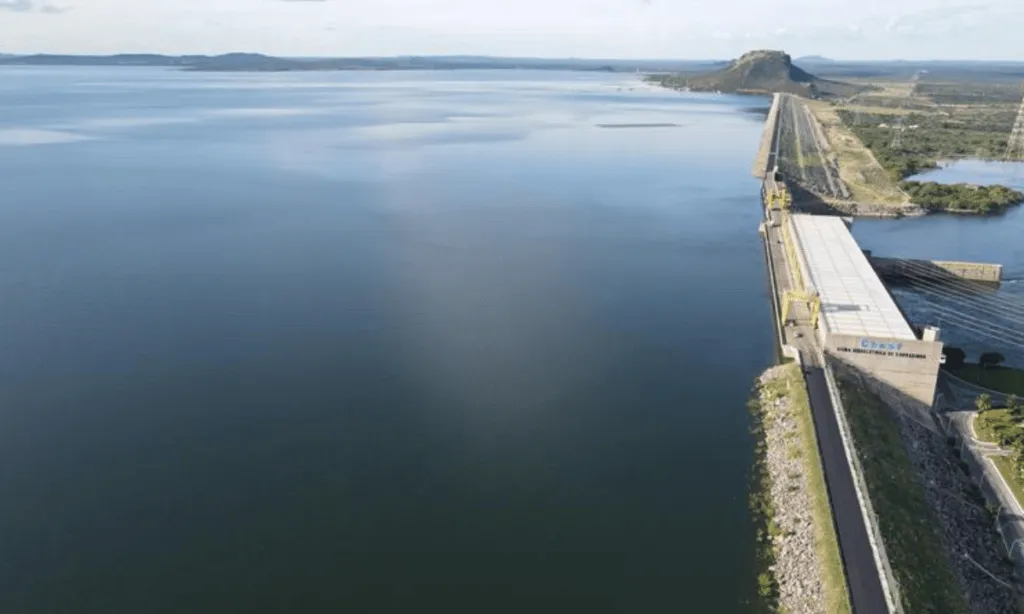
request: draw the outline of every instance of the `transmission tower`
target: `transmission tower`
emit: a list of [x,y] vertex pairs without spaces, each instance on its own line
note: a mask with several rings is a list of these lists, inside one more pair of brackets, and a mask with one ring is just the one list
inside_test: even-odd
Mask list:
[[907,103],[914,95],[919,78],[925,71],[919,70],[911,77],[910,86],[907,97],[903,99],[900,105],[893,136],[890,148],[894,149],[901,146],[901,139],[904,128],[904,113]]
[[1019,160],[1024,160],[1024,101],[1023,99],[1014,123],[1007,145],[1007,149],[1004,157],[1006,161]]

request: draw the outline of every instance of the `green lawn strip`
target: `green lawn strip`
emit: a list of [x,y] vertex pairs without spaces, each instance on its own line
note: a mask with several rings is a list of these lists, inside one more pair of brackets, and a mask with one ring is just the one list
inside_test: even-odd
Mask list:
[[877,517],[891,567],[899,585],[902,602],[906,612],[923,613],[968,613],[969,609],[944,552],[921,483],[901,441],[899,424],[889,408],[875,395],[842,381],[840,388],[872,503]]
[[823,566],[822,573],[828,614],[846,614],[852,612],[849,596],[829,499],[827,493],[819,450],[808,397],[799,366],[795,364],[787,368],[786,380],[790,383],[794,414],[798,422],[802,448],[807,452],[802,455],[813,505],[812,511],[815,528],[815,545]]
[[971,364],[952,371],[952,375],[969,382],[999,392],[1007,394],[1015,394],[1024,398],[1024,370],[1007,367],[999,367],[981,368],[980,366]]
[[1014,464],[1011,458],[1004,456],[990,456],[991,459],[1009,486],[1019,504],[1024,504],[1024,487],[1022,487],[1021,479],[1015,469]]
[[1000,438],[997,429],[1002,428],[1009,425],[1010,416],[1006,410],[992,410],[977,414],[973,422],[973,427],[977,440],[982,441],[996,443],[1000,443]]
[[[974,430],[979,440],[992,442],[1011,449],[1024,437],[1024,431],[1019,420],[1014,418],[1008,410],[1002,409],[993,409],[978,414],[974,421]],[[1024,504],[1024,481],[1010,456],[990,456],[1010,487],[1019,503]]]

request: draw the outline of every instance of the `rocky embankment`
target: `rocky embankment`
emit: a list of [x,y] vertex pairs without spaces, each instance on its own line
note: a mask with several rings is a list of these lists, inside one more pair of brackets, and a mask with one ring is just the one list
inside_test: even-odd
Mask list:
[[1007,583],[1013,582],[1013,567],[1004,554],[1006,550],[994,528],[991,513],[985,508],[984,500],[971,480],[959,466],[950,449],[942,438],[911,420],[903,419],[900,423],[903,442],[923,484],[929,507],[934,510],[941,538],[961,588],[974,614],[1013,614],[1018,612],[1014,591],[995,579],[989,573]]
[[827,611],[825,592],[821,576],[822,564],[816,547],[810,488],[804,465],[802,443],[792,395],[779,393],[787,388],[786,366],[777,366],[766,371],[759,379],[759,398],[766,442],[765,463],[770,480],[770,495],[773,512],[769,532],[776,560],[772,569],[778,585],[780,610],[791,614],[818,614]]

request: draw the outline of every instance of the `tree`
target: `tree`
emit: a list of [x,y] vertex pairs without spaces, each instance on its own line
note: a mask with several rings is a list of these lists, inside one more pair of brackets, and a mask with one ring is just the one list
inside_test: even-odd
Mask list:
[[975,403],[976,407],[979,412],[985,412],[992,409],[992,404],[990,395],[986,394],[980,394],[976,399]]
[[960,369],[966,364],[966,353],[961,348],[953,347],[946,347],[943,351],[945,358],[945,366],[947,369],[954,370]]
[[1022,419],[1021,413],[1023,408],[1022,408],[1020,400],[1014,393],[1007,396],[1006,403],[1006,408],[1010,414],[1017,420]]
[[982,368],[989,368],[997,366],[1005,361],[1005,357],[999,352],[985,352],[980,357],[978,363]]

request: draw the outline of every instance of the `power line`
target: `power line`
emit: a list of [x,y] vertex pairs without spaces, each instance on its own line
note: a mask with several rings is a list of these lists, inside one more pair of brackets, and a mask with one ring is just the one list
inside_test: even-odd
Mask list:
[[986,294],[979,291],[979,287],[970,285],[969,282],[962,282],[950,280],[937,280],[930,270],[918,265],[911,265],[911,269],[916,268],[920,273],[904,271],[906,280],[938,287],[951,294],[970,300],[977,300],[980,305],[986,305],[994,307],[1000,307],[1019,316],[1024,317],[1024,301],[1020,301],[994,294]]
[[[923,286],[918,286],[914,288],[925,293],[943,298],[951,303],[955,303],[955,305],[936,303],[939,306],[947,310],[955,312],[964,318],[977,323],[988,328],[1004,331],[1005,334],[1011,337],[1019,338],[1024,342],[1024,332],[1019,328],[1012,328],[990,321],[978,316],[986,316],[990,317],[994,315],[989,312],[969,314],[957,308],[963,306],[972,307],[972,305],[961,300],[955,299],[945,296],[941,293]],[[927,301],[927,297],[922,297]],[[998,317],[1000,314],[994,314]]]
[[995,322],[1013,324],[1015,331],[1024,330],[1024,315],[1004,309],[997,305],[992,305],[976,301],[971,297],[949,292],[940,286],[921,281],[914,281],[908,280],[908,285],[915,290],[927,292],[940,297],[949,302],[951,306],[966,307],[969,314],[991,318]]
[[930,302],[929,307],[933,311],[950,318],[955,328],[969,331],[983,336],[989,339],[998,341],[1004,345],[1008,345],[1014,348],[1024,350],[1024,338],[1018,333],[1008,333],[1006,329],[1000,330],[989,325],[983,321],[967,316],[961,312],[946,308],[934,302]]
[[[948,315],[952,315],[965,321],[975,323],[974,326],[984,328],[1009,338],[1020,339],[1024,343],[1024,333],[1019,329],[1000,325],[965,312],[952,305],[942,303],[919,294],[918,296],[936,310],[942,311]],[[960,305],[972,306],[971,304],[945,296],[940,292],[918,285],[915,289],[930,296],[935,296]],[[991,313],[983,314],[991,317]]]
[[[959,278],[951,273],[946,276],[942,277],[942,281],[948,285],[952,286],[956,286],[967,290],[979,292],[982,290],[991,288],[991,282],[977,281]],[[916,270],[921,271],[923,277],[935,278],[935,267],[939,266],[932,263],[925,263],[909,259],[907,260],[900,260],[900,265]],[[1020,303],[1024,307],[1024,302]]]
[[[995,296],[981,296],[969,290],[964,290],[954,284],[948,284],[944,282],[937,282],[927,276],[906,276],[907,281],[912,284],[919,284],[926,287],[935,288],[942,292],[967,301],[978,301],[973,305],[978,309],[984,311],[991,311],[1010,320],[1018,321],[1024,327],[1024,304],[1013,300]],[[996,311],[1000,309],[1004,311]]]
[[907,103],[913,96],[919,79],[923,72],[919,70],[911,77],[910,86],[907,97],[901,101],[900,105],[893,137],[890,147],[892,149],[900,147],[902,134],[904,130],[904,113]]
[[908,284],[912,289],[923,292],[927,292],[940,297],[949,302],[951,307],[955,306],[966,308],[966,312],[972,315],[991,318],[993,322],[1012,325],[1015,331],[1024,330],[1024,316],[1018,313],[1014,313],[1002,310],[997,306],[988,306],[975,302],[969,297],[952,293],[946,293],[936,287],[917,281],[909,281]]
[[1004,158],[1006,161],[1024,159],[1024,98],[1022,101],[1007,143],[1007,149]]

